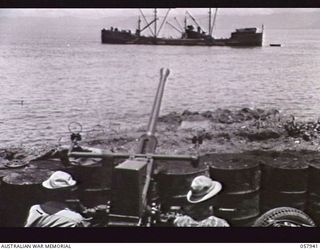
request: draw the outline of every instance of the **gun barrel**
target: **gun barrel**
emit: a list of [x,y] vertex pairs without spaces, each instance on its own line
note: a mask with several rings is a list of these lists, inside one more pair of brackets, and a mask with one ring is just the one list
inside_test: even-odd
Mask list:
[[168,68],[163,75],[163,68],[161,68],[160,73],[160,80],[157,91],[155,99],[153,105],[152,109],[151,114],[148,125],[148,129],[147,134],[150,135],[154,135],[156,129],[156,125],[160,111],[161,103],[164,91],[165,84],[170,72]]

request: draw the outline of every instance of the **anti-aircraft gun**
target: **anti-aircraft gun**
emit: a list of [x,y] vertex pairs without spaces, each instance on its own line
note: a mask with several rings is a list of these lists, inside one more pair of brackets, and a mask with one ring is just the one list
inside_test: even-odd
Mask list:
[[110,205],[110,211],[108,215],[108,226],[146,226],[150,225],[150,220],[152,216],[152,211],[158,210],[159,204],[152,202],[152,192],[150,192],[150,186],[154,181],[153,176],[156,160],[178,160],[176,161],[186,160],[191,161],[195,167],[198,163],[198,157],[187,155],[163,155],[155,154],[157,143],[157,139],[155,135],[157,122],[159,115],[162,99],[166,82],[170,73],[169,69],[164,70],[163,67],[160,71],[160,80],[150,115],[147,132],[140,137],[135,154],[128,154],[104,152],[100,153],[78,152],[69,152],[69,157],[100,158],[127,159],[113,168],[112,173],[111,198]]
[[[177,212],[162,214],[162,207],[157,200],[152,198],[157,196],[154,191],[156,182],[154,178],[155,172],[155,162],[159,160],[182,161],[190,161],[195,167],[198,166],[198,156],[184,155],[165,155],[155,154],[157,143],[157,139],[155,135],[157,122],[159,115],[165,84],[170,72],[168,69],[160,69],[160,80],[150,115],[147,132],[140,137],[135,153],[131,154],[115,153],[105,151],[93,152],[79,151],[79,146],[77,142],[81,140],[80,129],[77,133],[73,131],[71,137],[72,145],[69,150],[68,156],[78,158],[89,158],[94,159],[99,158],[107,161],[111,159],[123,159],[123,162],[112,168],[112,178],[110,208],[106,215],[107,226],[150,226],[154,224],[158,221],[163,222],[167,222],[166,218],[175,216]],[[297,209],[289,207],[279,207],[268,211],[259,217],[252,226],[257,227],[311,227],[316,225],[309,216],[303,212]],[[191,141],[198,146],[201,144],[203,139],[201,136],[195,136]],[[163,221],[161,215],[165,218]]]

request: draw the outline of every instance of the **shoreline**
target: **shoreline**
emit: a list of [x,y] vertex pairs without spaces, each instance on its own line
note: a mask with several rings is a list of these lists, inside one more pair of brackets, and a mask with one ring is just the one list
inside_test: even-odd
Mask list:
[[[280,153],[301,156],[308,155],[311,160],[316,157],[320,149],[320,121],[309,122],[298,121],[292,116],[283,116],[278,110],[274,109],[267,110],[243,108],[238,110],[232,111],[225,109],[218,109],[213,111],[199,112],[192,112],[187,110],[181,113],[173,112],[159,117],[156,135],[158,142],[156,153],[161,154],[195,154],[199,153],[200,158],[209,154],[214,155],[235,154],[242,153],[255,156],[276,152]],[[131,131],[124,130],[98,132],[96,137],[92,140],[92,133],[89,139],[83,134],[84,140],[80,142],[80,145],[110,150],[121,153],[133,153],[138,143],[139,137],[145,133],[145,127],[141,127]],[[12,160],[22,160],[29,161],[35,158],[40,157],[57,148],[60,145],[48,144],[44,143],[42,147],[20,147],[0,148],[0,168]],[[192,142],[193,136],[199,136],[203,139],[203,143],[197,148]]]
[[[187,110],[181,113],[174,112],[161,116],[158,121],[156,136],[158,140],[158,146],[156,151],[159,153],[175,153],[179,154],[190,153],[196,153],[191,139],[195,136],[201,136],[203,139],[203,143],[200,147],[199,151],[201,155],[209,153],[236,153],[257,150],[264,150],[283,151],[287,150],[298,151],[304,150],[311,151],[316,151],[320,149],[320,121],[298,121],[292,116],[282,116],[278,110],[274,109],[269,110],[244,108],[239,110],[231,111],[227,109],[218,109],[214,111],[198,112],[192,112]],[[114,151],[127,152],[131,152],[140,136],[144,133],[146,128],[142,127],[135,131],[124,132],[108,137],[91,140],[87,142],[88,146],[109,148],[113,148]]]

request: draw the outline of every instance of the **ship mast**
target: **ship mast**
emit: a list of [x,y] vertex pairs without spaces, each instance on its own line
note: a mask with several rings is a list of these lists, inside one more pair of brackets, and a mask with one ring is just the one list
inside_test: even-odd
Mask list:
[[138,21],[138,29],[137,27],[138,31],[139,36],[140,35],[141,29],[141,19],[139,14]]
[[211,8],[209,8],[209,21],[208,34],[211,35],[211,16],[212,12],[211,14]]
[[154,38],[157,38],[157,10],[155,7],[154,12],[154,21],[155,19],[154,24]]

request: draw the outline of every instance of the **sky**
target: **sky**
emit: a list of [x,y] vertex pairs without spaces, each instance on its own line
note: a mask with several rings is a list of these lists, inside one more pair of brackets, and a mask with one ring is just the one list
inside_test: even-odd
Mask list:
[[[117,16],[136,16],[140,13],[138,9],[0,9],[0,17],[66,17],[64,16],[83,18],[95,19],[99,18]],[[219,11],[219,15],[237,15],[241,16],[256,15],[267,15],[283,13],[306,13],[304,14],[319,12],[320,15],[320,8],[252,8],[220,8]],[[184,15],[186,10],[190,11],[194,15],[205,15],[209,12],[207,8],[194,8],[190,9],[181,8],[170,10],[177,15]],[[153,10],[151,9],[142,9],[147,15],[151,15]],[[159,15],[165,15],[167,9],[159,9]]]

